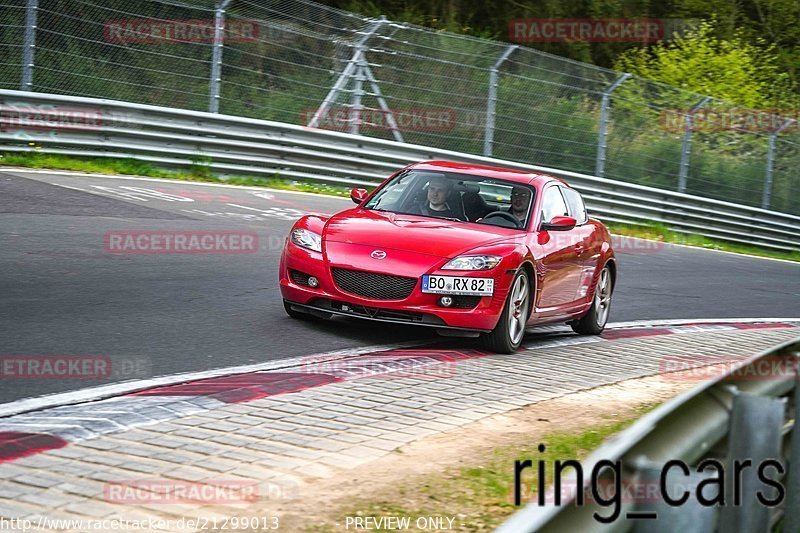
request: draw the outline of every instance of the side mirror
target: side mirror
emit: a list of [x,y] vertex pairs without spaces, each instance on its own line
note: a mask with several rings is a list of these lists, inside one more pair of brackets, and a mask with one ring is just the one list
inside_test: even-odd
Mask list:
[[541,224],[541,230],[558,231],[565,231],[573,229],[577,225],[577,221],[575,218],[568,216],[555,216],[550,222]]
[[359,188],[353,188],[350,195],[352,201],[357,204],[361,203],[367,198],[368,194],[367,190]]

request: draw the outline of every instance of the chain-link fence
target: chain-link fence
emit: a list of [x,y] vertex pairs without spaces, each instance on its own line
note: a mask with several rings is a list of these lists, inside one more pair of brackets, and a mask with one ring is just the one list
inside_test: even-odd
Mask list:
[[383,19],[374,19],[300,0],[0,0],[0,75],[0,87],[114,99],[308,125],[574,171],[798,214],[800,143],[796,113],[758,113],[683,90],[515,45],[431,30]]

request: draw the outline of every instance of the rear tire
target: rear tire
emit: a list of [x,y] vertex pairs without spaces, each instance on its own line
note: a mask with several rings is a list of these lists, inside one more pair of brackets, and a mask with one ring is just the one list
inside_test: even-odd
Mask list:
[[497,353],[512,353],[518,349],[522,342],[530,310],[531,288],[531,283],[528,275],[524,269],[520,269],[516,274],[510,286],[511,287],[502,312],[494,330],[488,333],[482,333],[481,338],[482,345],[488,350]]
[[613,282],[609,266],[604,266],[600,273],[597,284],[595,288],[592,305],[587,313],[579,319],[573,320],[570,325],[575,333],[587,335],[598,335],[604,330],[609,316],[611,301],[613,290]]

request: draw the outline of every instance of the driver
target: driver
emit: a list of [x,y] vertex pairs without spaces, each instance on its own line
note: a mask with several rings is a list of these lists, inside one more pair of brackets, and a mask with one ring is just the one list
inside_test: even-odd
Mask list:
[[448,205],[447,200],[450,194],[452,187],[451,181],[441,176],[436,176],[430,179],[427,190],[426,200],[423,205],[418,206],[420,214],[431,216],[440,217],[460,218],[458,214]]
[[523,224],[527,217],[529,204],[531,197],[531,193],[529,189],[525,187],[513,187],[511,195],[511,205],[508,211]]

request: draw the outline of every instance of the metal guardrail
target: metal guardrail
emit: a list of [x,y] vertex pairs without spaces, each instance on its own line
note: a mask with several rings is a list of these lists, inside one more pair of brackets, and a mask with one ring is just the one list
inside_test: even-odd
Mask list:
[[201,162],[220,175],[280,176],[284,178],[312,180],[356,186],[375,185],[399,167],[422,160],[440,159],[507,167],[559,176],[581,191],[592,214],[604,220],[629,224],[664,223],[675,231],[779,250],[800,250],[800,216],[777,212],[577,173],[416,145],[276,122],[108,100],[0,89],[0,151],[37,151],[45,153],[88,156],[132,158],[163,165],[184,167]]
[[[561,505],[530,503],[512,516],[497,529],[498,533],[559,532],[638,532],[657,533],[677,531],[684,533],[710,533],[714,531],[752,533],[769,531],[783,519],[782,532],[800,532],[800,440],[800,433],[792,431],[797,419],[800,352],[800,339],[795,339],[742,362],[720,376],[693,389],[664,404],[611,439],[582,462],[585,483],[576,482],[572,475],[573,494],[562,500]],[[604,524],[593,518],[593,512],[607,518],[613,510],[598,497],[576,506],[575,498],[580,491],[590,489],[589,473],[605,461],[620,464],[621,486],[627,488],[627,496],[620,499],[619,520]],[[690,465],[690,475],[684,477],[678,467],[669,468],[664,485],[670,498],[678,500],[687,490],[690,496],[682,505],[672,506],[666,503],[661,492],[660,475],[672,459]],[[758,478],[757,467],[769,460],[776,460],[786,469],[788,458],[788,473],[769,468],[764,470],[765,476],[780,483],[785,490],[781,498]],[[712,500],[721,493],[713,490],[724,487],[726,505],[703,505],[697,498],[698,487],[703,487],[702,496]],[[724,484],[700,483],[721,476],[716,468],[698,469],[703,460],[717,460],[723,469]],[[598,469],[595,479],[608,481],[614,471]],[[753,464],[737,474],[733,465],[749,459]],[[629,513],[655,513],[657,517],[632,519]],[[758,500],[758,491],[776,505],[765,505]],[[740,504],[735,504],[735,490],[741,493]],[[735,476],[740,476],[739,490],[735,484]]]

